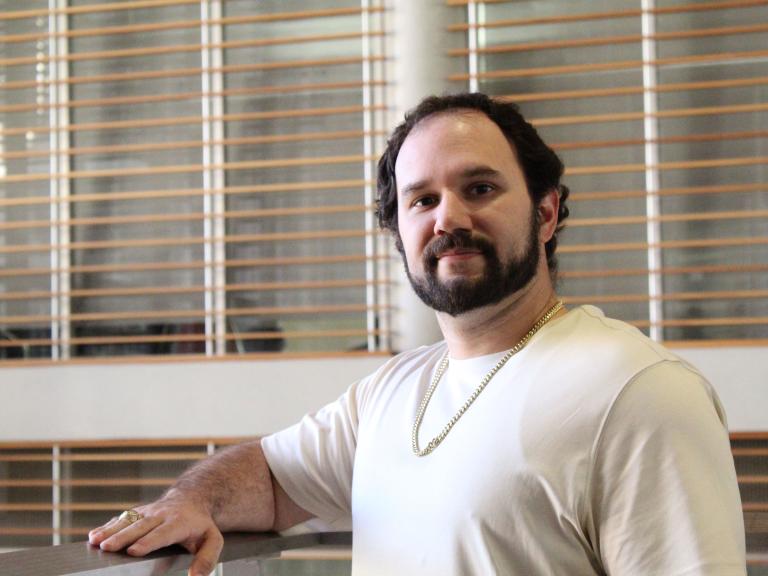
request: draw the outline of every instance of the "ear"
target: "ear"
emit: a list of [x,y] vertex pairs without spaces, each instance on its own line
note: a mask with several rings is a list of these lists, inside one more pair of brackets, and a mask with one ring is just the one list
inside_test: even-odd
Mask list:
[[540,227],[539,232],[539,240],[542,244],[548,242],[554,234],[557,226],[560,196],[556,188],[551,188],[542,199],[537,209],[537,216],[539,220]]

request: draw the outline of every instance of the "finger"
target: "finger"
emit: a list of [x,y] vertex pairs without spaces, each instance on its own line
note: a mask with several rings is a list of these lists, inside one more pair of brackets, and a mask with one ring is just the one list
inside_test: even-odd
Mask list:
[[101,541],[100,548],[106,551],[115,551],[120,550],[132,544],[154,529],[162,523],[161,518],[149,517],[130,524],[125,520],[120,521],[109,529],[112,533],[106,538]]
[[127,520],[117,517],[113,517],[111,520],[102,526],[89,532],[89,542],[94,545],[100,545],[102,541],[110,537],[124,528],[129,524]]
[[203,536],[203,541],[196,553],[192,564],[188,572],[189,576],[209,576],[215,568],[223,546],[223,538],[219,530],[212,526]]
[[168,519],[163,520],[158,518],[152,530],[145,530],[143,534],[129,542],[129,546],[126,550],[128,554],[135,556],[142,556],[152,551],[168,546],[185,541],[190,537],[190,530],[188,526],[179,524],[178,522]]
[[118,522],[118,517],[113,517],[105,524],[89,531],[88,538],[90,544],[95,545],[99,545],[101,542],[115,531],[110,529]]
[[[127,526],[131,525],[130,519],[120,516],[112,517],[106,524],[94,529],[89,532],[89,542],[94,545],[99,545],[104,540],[116,533],[122,530]],[[140,513],[140,508],[136,508],[135,511]]]

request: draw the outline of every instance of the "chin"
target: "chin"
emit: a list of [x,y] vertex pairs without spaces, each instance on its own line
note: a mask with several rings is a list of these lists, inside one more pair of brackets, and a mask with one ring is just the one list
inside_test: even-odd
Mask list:
[[464,286],[468,287],[476,285],[484,279],[483,275],[479,273],[475,274],[459,274],[439,275],[438,278],[439,283],[444,286],[450,288],[458,286]]

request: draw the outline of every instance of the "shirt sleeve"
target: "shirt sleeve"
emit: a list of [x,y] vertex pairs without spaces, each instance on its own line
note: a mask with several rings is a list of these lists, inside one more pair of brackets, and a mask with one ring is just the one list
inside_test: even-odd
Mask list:
[[648,368],[625,387],[608,414],[594,449],[592,474],[588,486],[591,517],[589,530],[596,551],[607,573],[611,575],[636,574],[666,576],[742,576],[746,574],[744,525],[738,486],[722,407],[710,385],[697,373],[682,363],[668,361]]
[[282,487],[295,503],[322,520],[331,524],[348,519],[351,515],[351,493],[353,466],[357,441],[358,416],[357,395],[360,381],[352,386],[336,401],[305,417],[297,424],[262,439],[262,446],[270,469]]

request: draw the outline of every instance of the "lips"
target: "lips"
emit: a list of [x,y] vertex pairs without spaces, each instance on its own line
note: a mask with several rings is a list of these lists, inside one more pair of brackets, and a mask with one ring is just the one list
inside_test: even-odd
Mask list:
[[473,237],[471,233],[460,230],[454,233],[437,236],[424,248],[423,259],[425,269],[434,273],[440,260],[444,258],[457,260],[469,259],[477,255],[488,257],[495,254],[494,248],[484,239],[480,237]]
[[445,257],[469,257],[482,254],[481,250],[473,249],[450,249],[442,252],[436,258],[441,259]]

